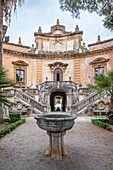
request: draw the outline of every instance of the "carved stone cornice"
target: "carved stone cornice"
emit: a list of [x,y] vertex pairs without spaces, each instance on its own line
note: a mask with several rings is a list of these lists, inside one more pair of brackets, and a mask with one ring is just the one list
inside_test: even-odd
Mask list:
[[106,43],[112,41],[113,41],[113,38],[107,40],[101,41],[98,43],[98,42],[90,44],[88,44],[88,47],[97,45]]
[[12,64],[20,66],[27,66],[30,65],[25,62],[21,60],[16,60],[18,61],[12,61]]
[[93,51],[89,51],[82,53],[76,53],[75,51],[55,52],[48,52],[50,51],[44,52],[40,52],[37,54],[33,54],[17,51],[11,50],[3,48],[3,52],[9,54],[19,55],[23,57],[26,57],[40,59],[55,59],[57,57],[58,60],[58,57],[66,58],[70,59],[68,58],[74,58],[72,59],[79,58],[83,58],[88,56],[88,57],[92,56],[91,57],[93,56],[107,54],[113,52],[113,46],[112,46],[110,47],[109,47]]
[[60,68],[64,71],[65,71],[68,65],[67,63],[57,62],[53,62],[55,63],[49,64],[47,65],[49,66],[51,71],[55,70],[55,68]]
[[106,63],[110,60],[108,59],[107,59],[100,57],[102,58],[97,58],[91,62],[90,61],[90,65],[101,64],[102,63]]

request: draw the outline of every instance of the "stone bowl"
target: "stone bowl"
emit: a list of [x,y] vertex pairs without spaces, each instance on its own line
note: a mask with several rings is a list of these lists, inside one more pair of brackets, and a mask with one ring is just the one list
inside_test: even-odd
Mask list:
[[61,132],[66,131],[72,128],[74,124],[74,120],[78,117],[66,114],[58,113],[59,114],[54,113],[56,114],[48,114],[38,115],[34,118],[37,120],[37,123],[40,128],[49,132]]

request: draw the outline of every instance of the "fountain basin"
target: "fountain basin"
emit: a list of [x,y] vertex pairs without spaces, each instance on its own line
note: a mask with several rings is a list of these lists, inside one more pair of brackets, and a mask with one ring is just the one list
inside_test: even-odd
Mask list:
[[66,131],[72,128],[74,124],[74,119],[77,119],[75,118],[77,117],[66,114],[45,114],[43,115],[37,115],[35,118],[37,121],[38,126],[42,129],[50,132],[59,132]]
[[34,118],[37,120],[37,124],[41,129],[46,130],[48,135],[49,135],[49,147],[46,153],[51,156],[54,160],[61,160],[63,156],[67,155],[66,154],[66,151],[64,147],[64,136],[66,133],[66,131],[72,128],[74,124],[74,120],[76,119],[76,116],[68,115],[69,114],[64,114],[58,113],[60,114],[50,114],[38,115]]

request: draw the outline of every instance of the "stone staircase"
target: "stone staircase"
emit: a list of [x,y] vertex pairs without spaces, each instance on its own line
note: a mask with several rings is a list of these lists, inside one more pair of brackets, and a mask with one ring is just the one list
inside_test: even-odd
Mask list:
[[[43,92],[44,88],[41,89],[40,91],[36,88],[34,89],[18,89],[14,88],[16,89],[9,89],[5,90],[5,91],[7,95],[7,99],[10,101],[11,105],[9,109],[10,111],[14,110],[19,111],[22,113],[29,113],[29,111],[31,115],[31,113],[42,114],[48,112],[47,104],[44,102],[45,103],[39,102],[42,100],[38,100],[43,96],[40,97],[40,92],[42,90]],[[108,96],[108,95],[107,91],[98,92],[96,91],[89,93],[90,91],[87,89],[85,89],[82,90],[85,92],[86,97],[82,100],[74,104],[74,102],[72,105],[70,110],[67,111],[71,113],[69,114],[80,115],[85,114],[86,110],[92,106],[96,103],[104,99],[106,100]],[[77,92],[75,89],[75,94],[76,96]],[[86,94],[86,90],[87,90],[87,92]],[[64,85],[63,83],[62,86]],[[53,89],[53,84],[52,87]]]
[[47,106],[44,104],[43,104],[35,99],[32,95],[32,93],[28,94],[28,90],[25,90],[24,88],[24,93],[22,89],[8,89],[6,90],[5,91],[7,95],[7,98],[11,104],[10,110],[16,110],[22,112],[27,112],[31,110],[34,113],[36,113],[40,114],[46,112],[47,112]]
[[95,104],[95,103],[105,100],[107,103],[109,99],[109,97],[108,93],[105,89],[105,91],[98,92],[96,91],[87,96],[86,98],[77,103],[73,105],[72,104],[71,111],[70,113],[73,114],[80,115],[85,114],[85,111],[92,106],[96,105]]

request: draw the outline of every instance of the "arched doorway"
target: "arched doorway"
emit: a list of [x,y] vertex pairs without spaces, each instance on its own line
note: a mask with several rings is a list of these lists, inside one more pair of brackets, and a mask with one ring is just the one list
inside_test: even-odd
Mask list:
[[50,101],[51,111],[62,111],[60,112],[65,111],[66,111],[66,96],[65,92],[57,91],[53,92],[52,92],[50,96]]
[[53,78],[54,81],[63,81],[63,73],[61,69],[60,68],[56,68],[54,71]]

